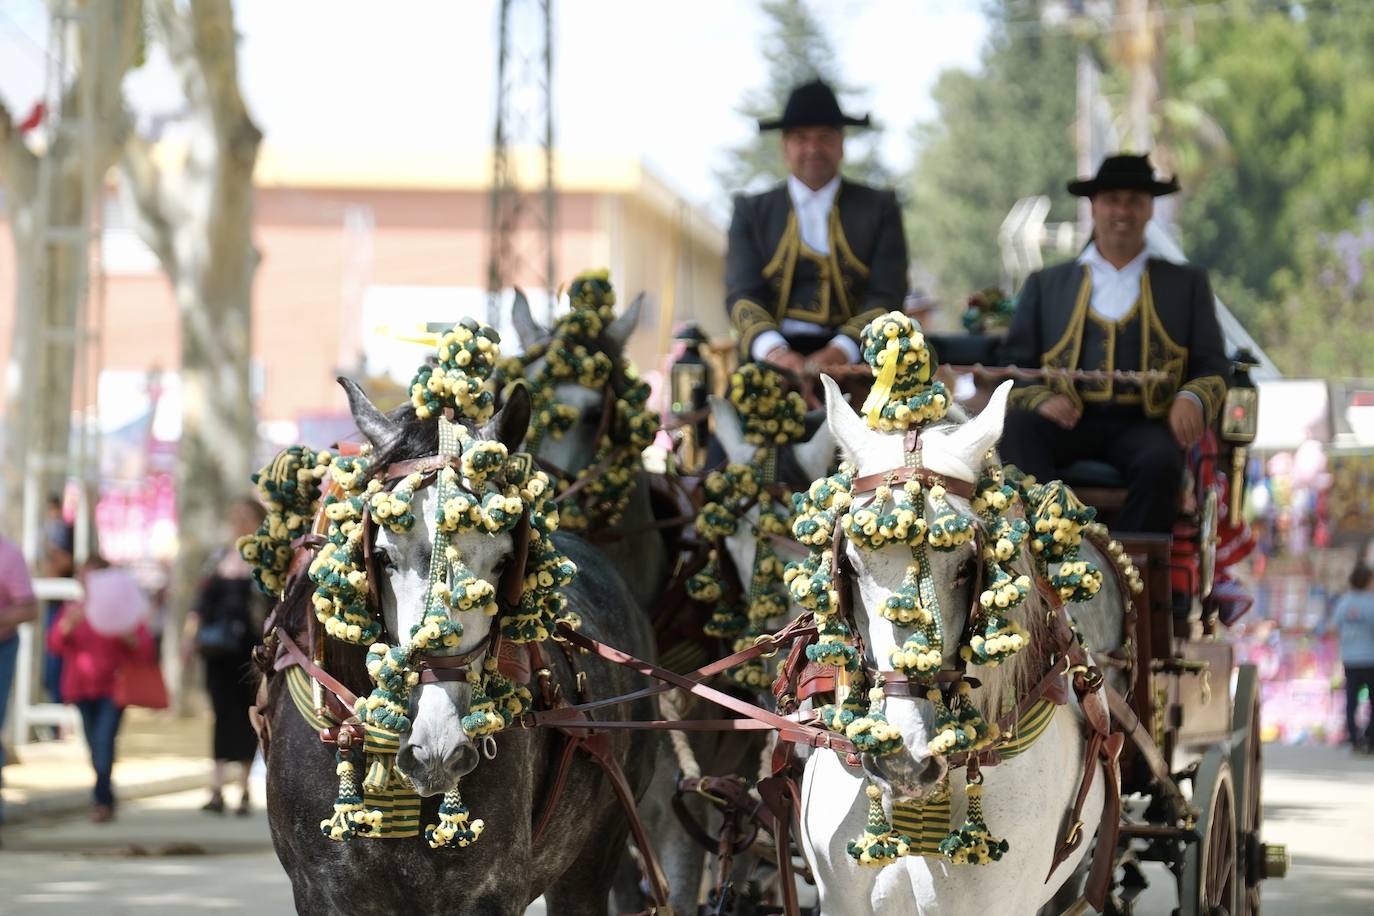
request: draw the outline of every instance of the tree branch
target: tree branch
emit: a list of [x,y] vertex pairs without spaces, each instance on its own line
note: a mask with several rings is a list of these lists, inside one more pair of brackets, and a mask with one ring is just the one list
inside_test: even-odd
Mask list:
[[191,0],[191,22],[194,57],[207,97],[208,107],[221,147],[230,153],[226,165],[252,171],[262,134],[249,116],[240,91],[237,69],[237,39],[230,0]]
[[173,242],[175,228],[167,210],[165,199],[162,193],[162,176],[153,158],[151,145],[143,137],[133,136],[126,142],[119,164],[120,175],[125,179],[120,183],[121,195],[125,201],[125,209],[137,221],[136,229],[140,237],[153,250],[171,280],[175,282],[180,270]]

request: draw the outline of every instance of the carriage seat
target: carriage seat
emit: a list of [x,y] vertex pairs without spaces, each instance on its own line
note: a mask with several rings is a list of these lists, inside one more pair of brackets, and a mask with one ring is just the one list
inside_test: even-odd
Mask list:
[[1121,474],[1110,464],[1093,460],[1082,460],[1074,462],[1063,471],[1062,478],[1075,492],[1084,503],[1102,510],[1119,510],[1124,504],[1127,484]]

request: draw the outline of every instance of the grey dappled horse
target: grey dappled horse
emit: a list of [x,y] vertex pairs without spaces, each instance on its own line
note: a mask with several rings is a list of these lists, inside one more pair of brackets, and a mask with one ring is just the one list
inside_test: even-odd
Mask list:
[[[465,802],[487,828],[471,847],[431,849],[422,837],[333,841],[322,835],[319,822],[330,814],[337,788],[334,752],[303,719],[285,690],[285,677],[269,679],[268,810],[274,847],[292,882],[296,907],[302,914],[520,914],[542,893],[552,914],[606,914],[610,884],[622,857],[628,822],[601,769],[583,752],[575,755],[546,833],[532,846],[533,827],[547,803],[565,737],[549,729],[509,728],[496,737],[496,759],[483,760],[459,726],[471,689],[466,683],[423,684],[412,692],[409,713],[414,725],[403,737],[397,764],[424,794],[421,825],[435,823],[439,796],[460,778]],[[579,570],[567,592],[568,608],[582,617],[582,633],[642,657],[653,657],[652,637],[646,620],[620,578],[601,555],[576,538],[559,534],[554,539]],[[414,511],[418,523],[409,533],[379,535],[378,544],[390,556],[379,599],[389,633],[406,633],[421,616],[434,528],[436,489],[430,486],[416,493]],[[420,421],[408,406],[384,416],[353,383],[344,381],[357,425],[375,449],[373,467],[437,453],[437,421]],[[512,549],[510,536],[468,531],[451,539],[471,570],[495,586]],[[637,796],[649,785],[655,741],[647,734],[620,731],[611,734],[613,752]],[[589,655],[579,659],[592,698],[619,695],[645,686],[642,677]],[[502,441],[513,451],[524,437],[529,421],[529,397],[519,390],[476,437]],[[370,685],[363,667],[364,649],[327,639],[326,668],[356,693],[367,695]],[[302,632],[312,585],[303,575],[288,592],[281,622]],[[574,675],[562,652],[547,644],[542,655],[565,696],[576,697]],[[463,651],[483,640],[493,621],[479,613],[464,621]],[[593,715],[653,717],[652,703],[641,702]]]

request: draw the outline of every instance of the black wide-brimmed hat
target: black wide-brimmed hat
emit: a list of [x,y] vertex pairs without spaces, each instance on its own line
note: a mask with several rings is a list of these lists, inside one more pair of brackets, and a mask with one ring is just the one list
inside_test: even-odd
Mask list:
[[1099,192],[1111,190],[1126,190],[1143,191],[1157,197],[1174,193],[1180,189],[1175,176],[1164,180],[1157,179],[1147,154],[1138,156],[1120,154],[1105,158],[1094,178],[1080,178],[1067,184],[1068,191],[1075,196],[1090,197]]
[[871,123],[868,115],[856,118],[843,113],[832,89],[822,81],[817,80],[792,89],[781,118],[759,121],[759,131],[786,130],[795,128],[821,126],[838,128],[847,126],[868,127]]

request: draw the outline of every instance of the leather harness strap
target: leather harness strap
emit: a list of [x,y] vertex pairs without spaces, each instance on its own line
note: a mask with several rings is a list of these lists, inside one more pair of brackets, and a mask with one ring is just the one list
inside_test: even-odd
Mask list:
[[[808,614],[791,622],[779,632],[760,639],[751,646],[682,675],[673,674],[673,681],[652,674],[659,682],[649,687],[619,696],[591,701],[577,705],[549,711],[536,724],[553,724],[564,718],[571,718],[573,713],[636,701],[667,692],[675,687],[683,687],[682,681],[694,683],[771,652],[793,639],[806,640],[815,636],[817,631]],[[629,663],[612,658],[608,660],[631,667],[646,666],[656,671],[664,670],[646,662],[642,662],[622,653]],[[594,642],[578,634],[578,638],[590,643]]]
[[918,480],[924,484],[943,486],[949,493],[969,500],[974,496],[973,485],[960,480],[947,478],[924,467],[908,467],[904,466],[885,472],[856,478],[853,483],[852,494],[858,496],[875,490],[880,486],[898,486],[912,479]]
[[289,634],[279,628],[276,635],[281,649],[273,669],[280,671],[292,665],[299,666],[327,691],[326,701],[333,701],[337,709],[330,710],[341,720],[352,716],[358,699],[356,695],[307,656]]
[[384,469],[381,476],[383,480],[388,481],[403,479],[413,473],[419,473],[426,476],[449,467],[460,468],[462,459],[461,455],[433,455],[424,457],[393,462]]
[[[839,750],[852,754],[857,752],[851,741],[828,730],[793,721],[699,682],[667,670],[582,635],[560,623],[557,628],[559,637],[606,660],[638,671],[642,674],[661,680],[745,717],[771,725],[778,732],[780,740]],[[540,717],[536,712],[535,725],[557,720]],[[721,723],[721,730],[731,730],[733,722],[725,721]]]

